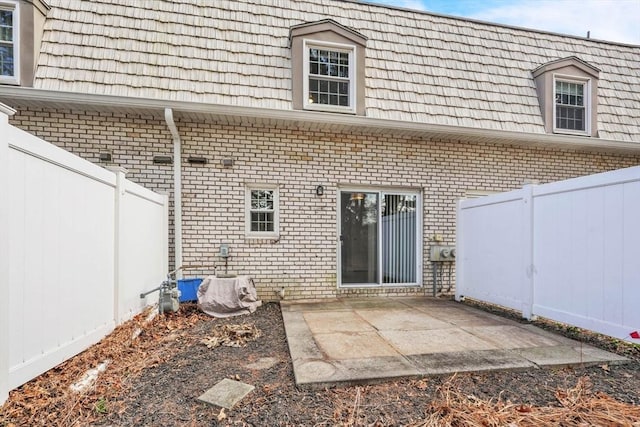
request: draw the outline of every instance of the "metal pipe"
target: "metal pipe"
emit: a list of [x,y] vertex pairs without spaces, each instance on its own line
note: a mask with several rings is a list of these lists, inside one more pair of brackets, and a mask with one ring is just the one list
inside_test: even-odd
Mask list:
[[432,260],[433,278],[433,297],[436,297],[437,291],[437,263],[433,261]]
[[[174,121],[172,108],[165,108],[165,120],[173,138],[173,166],[174,188],[174,264],[177,269],[182,265],[182,208],[181,185],[181,141],[179,133]],[[178,270],[176,274],[177,279],[182,279],[182,271]]]

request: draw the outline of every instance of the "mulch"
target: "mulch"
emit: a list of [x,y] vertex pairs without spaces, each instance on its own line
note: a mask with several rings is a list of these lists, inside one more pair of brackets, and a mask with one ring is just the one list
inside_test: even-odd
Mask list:
[[[211,318],[200,312],[194,304],[182,304],[179,312],[158,317],[145,324],[145,313],[121,326],[98,344],[10,393],[10,398],[0,411],[0,426],[332,426],[542,426],[546,425],[583,426],[587,425],[640,426],[640,347],[541,320],[539,325],[629,357],[633,360],[626,365],[460,374],[449,376],[397,380],[375,384],[310,391],[296,388],[279,306],[270,302],[251,315],[221,319]],[[255,386],[255,390],[229,411],[198,401],[197,397],[224,378],[241,381]],[[80,394],[68,388],[88,370],[106,360],[110,363],[93,386]],[[264,368],[255,363],[264,358],[276,359],[276,365]],[[492,307],[481,307],[508,316],[513,315]],[[136,329],[140,332],[137,339],[131,339]]]

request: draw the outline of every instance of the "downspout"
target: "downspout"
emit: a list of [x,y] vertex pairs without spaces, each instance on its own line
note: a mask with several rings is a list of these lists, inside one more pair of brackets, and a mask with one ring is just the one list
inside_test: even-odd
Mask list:
[[[174,192],[174,257],[175,261],[174,268],[177,269],[182,266],[182,219],[181,174],[181,139],[174,121],[172,108],[165,108],[165,120],[173,138],[173,158]],[[179,270],[176,273],[176,278],[181,280],[183,271]]]

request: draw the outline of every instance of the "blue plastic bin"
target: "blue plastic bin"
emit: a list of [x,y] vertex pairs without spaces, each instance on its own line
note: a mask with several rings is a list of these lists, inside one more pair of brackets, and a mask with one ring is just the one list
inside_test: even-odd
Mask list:
[[178,280],[178,288],[181,294],[179,300],[180,302],[197,301],[197,291],[200,285],[203,280],[202,278],[193,278],[189,279],[182,279]]

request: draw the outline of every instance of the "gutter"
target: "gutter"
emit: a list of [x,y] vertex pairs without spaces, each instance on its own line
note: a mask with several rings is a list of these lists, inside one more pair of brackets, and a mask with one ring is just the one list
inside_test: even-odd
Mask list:
[[173,112],[172,108],[164,108],[164,114],[165,120],[173,138],[173,166],[174,188],[174,258],[175,256],[174,267],[176,270],[176,279],[182,279],[182,271],[180,268],[183,262],[182,239],[182,208],[181,185],[181,141],[179,133],[174,121]]
[[12,116],[15,115],[16,111],[16,110],[6,104],[0,103],[0,113],[2,113],[8,116]]
[[77,105],[86,108],[111,108],[120,112],[128,110],[157,112],[161,113],[166,107],[178,114],[196,114],[232,117],[243,117],[264,120],[282,121],[297,124],[304,123],[317,125],[324,128],[340,126],[386,132],[393,135],[401,132],[427,136],[434,135],[472,142],[489,142],[520,145],[583,150],[601,152],[613,152],[629,154],[640,154],[640,141],[625,141],[579,136],[555,134],[521,132],[487,129],[373,118],[364,116],[297,110],[284,110],[177,101],[65,92],[19,87],[6,86],[0,88],[0,102],[9,102],[17,106],[26,103],[50,104],[57,107],[67,104]]

